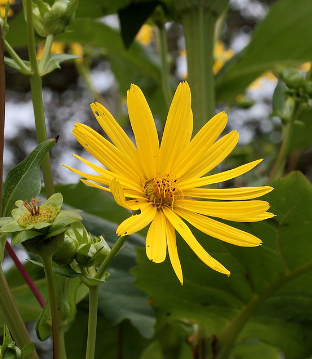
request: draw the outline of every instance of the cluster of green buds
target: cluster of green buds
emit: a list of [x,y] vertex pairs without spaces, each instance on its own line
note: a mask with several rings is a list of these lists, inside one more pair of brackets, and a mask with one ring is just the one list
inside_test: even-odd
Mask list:
[[21,350],[16,345],[12,338],[6,325],[4,323],[3,334],[3,343],[0,347],[0,358],[3,359],[22,359],[27,358],[28,354],[32,352],[35,346],[35,343],[30,343],[27,345]]
[[33,199],[29,202],[20,200],[15,203],[18,208],[12,209],[12,217],[7,217],[2,219],[0,233],[5,233],[12,236],[12,245],[22,243],[27,250],[40,255],[52,254],[64,243],[64,232],[69,229],[71,224],[76,222],[80,222],[82,219],[77,210],[60,210],[63,203],[62,193],[58,193],[51,195],[44,204],[40,205],[40,200]]
[[87,267],[96,266],[103,262],[110,251],[110,249],[103,236],[97,237],[92,237],[92,236],[81,223],[75,223],[66,231],[63,245],[53,256],[53,260],[59,264],[71,264],[74,260],[79,267]]
[[299,70],[295,68],[291,68],[285,67],[281,73],[281,77],[285,83],[288,88],[288,94],[293,97],[298,101],[303,102],[308,100],[312,98],[312,81],[303,78],[303,77]]
[[35,2],[33,5],[33,17],[34,25],[35,29],[39,36],[43,37],[47,37],[49,35],[55,35],[64,32],[69,24],[74,20],[75,14],[78,4],[78,0],[55,0],[54,4],[51,6],[47,3],[41,0],[35,0]]

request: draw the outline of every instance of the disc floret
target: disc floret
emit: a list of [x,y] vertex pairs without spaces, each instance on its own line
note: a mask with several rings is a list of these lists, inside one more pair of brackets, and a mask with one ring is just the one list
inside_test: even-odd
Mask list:
[[177,196],[181,196],[181,191],[179,191],[177,178],[168,174],[164,174],[164,175],[145,181],[144,186],[144,190],[146,197],[151,202],[158,208],[165,207],[163,206],[172,207]]

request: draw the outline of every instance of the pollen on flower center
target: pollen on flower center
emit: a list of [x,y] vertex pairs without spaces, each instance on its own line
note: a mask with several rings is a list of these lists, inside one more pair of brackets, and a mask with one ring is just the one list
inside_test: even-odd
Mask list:
[[52,208],[42,207],[40,207],[40,200],[37,200],[33,198],[29,204],[26,200],[23,204],[23,206],[27,208],[28,212],[26,212],[18,219],[18,223],[23,226],[27,226],[33,224],[43,222],[48,223],[52,222],[55,218],[57,214]]
[[178,195],[180,197],[181,192],[178,188],[178,183],[177,179],[172,177],[168,174],[158,177],[145,181],[144,186],[145,195],[155,206],[159,208],[165,206],[172,207],[175,199]]

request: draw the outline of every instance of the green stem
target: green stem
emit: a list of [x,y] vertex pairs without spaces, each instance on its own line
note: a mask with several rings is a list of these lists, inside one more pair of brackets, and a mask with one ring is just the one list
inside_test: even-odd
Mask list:
[[185,36],[186,44],[188,68],[188,79],[192,93],[192,107],[194,115],[194,129],[196,133],[215,113],[215,98],[213,66],[214,32],[217,17],[209,10],[200,5],[182,13],[182,22]]
[[18,55],[15,51],[5,39],[3,41],[5,49],[9,53],[12,58],[20,67],[22,71],[30,74],[31,72],[31,70]]
[[53,42],[53,34],[49,34],[46,39],[46,40],[43,51],[42,56],[39,63],[38,69],[39,73],[42,73],[43,71],[50,54],[51,47]]
[[[28,333],[22,318],[18,310],[3,272],[3,271],[0,265],[0,307],[1,313],[12,335],[15,342],[20,349],[31,342],[31,340]],[[27,356],[27,359],[39,359],[35,350]]]
[[97,272],[95,276],[96,279],[101,279],[105,272],[105,271],[112,260],[118,252],[124,243],[127,237],[128,236],[121,236],[123,237],[119,237],[117,241],[105,259],[102,263]]
[[63,329],[60,329],[59,333],[59,337],[60,353],[60,357],[61,359],[65,359],[67,358],[65,342],[65,333]]
[[260,294],[255,294],[253,298],[240,314],[235,318],[231,322],[228,327],[225,328],[218,337],[215,359],[228,359],[232,348],[235,343],[238,336],[243,328],[249,319],[257,310],[272,293],[275,292],[290,281],[312,270],[312,262],[305,265],[285,274],[277,279],[265,290]]
[[166,31],[165,27],[163,23],[162,23],[157,26],[157,27],[159,31],[159,47],[161,59],[161,75],[162,87],[165,100],[167,107],[169,108],[172,98],[172,93],[170,84],[169,73],[168,58],[167,37]]
[[270,183],[275,180],[281,177],[283,173],[283,171],[288,153],[289,151],[289,147],[293,131],[294,123],[298,115],[299,111],[299,103],[295,101],[295,105],[293,110],[292,115],[289,120],[286,124],[285,130],[280,150],[276,159],[269,177],[268,183]]
[[[37,140],[39,144],[48,138],[47,137],[44,112],[42,94],[42,82],[40,74],[36,57],[36,51],[32,13],[32,0],[25,0],[26,6],[27,29],[28,39],[28,50],[32,73],[30,80],[33,106],[34,110],[36,129]],[[55,192],[54,187],[49,154],[46,154],[43,159],[41,164],[42,168],[43,176],[46,192],[47,197],[51,196]]]
[[89,308],[88,329],[87,349],[86,352],[86,359],[94,359],[95,351],[96,337],[97,319],[98,297],[98,286],[92,286],[90,287],[89,288]]
[[46,256],[41,256],[43,264],[48,287],[49,301],[51,313],[52,321],[53,345],[53,359],[60,359],[60,345],[59,341],[60,337],[59,328],[59,317],[56,293],[54,279],[52,265],[52,258],[51,254]]

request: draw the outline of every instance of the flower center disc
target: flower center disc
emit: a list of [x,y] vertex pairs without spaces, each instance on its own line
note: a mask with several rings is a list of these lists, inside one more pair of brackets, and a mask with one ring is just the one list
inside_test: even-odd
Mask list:
[[153,204],[159,208],[165,206],[172,207],[175,197],[179,194],[179,190],[177,184],[177,178],[172,178],[168,175],[164,175],[163,177],[159,177],[149,180],[144,183],[144,189],[146,196]]

